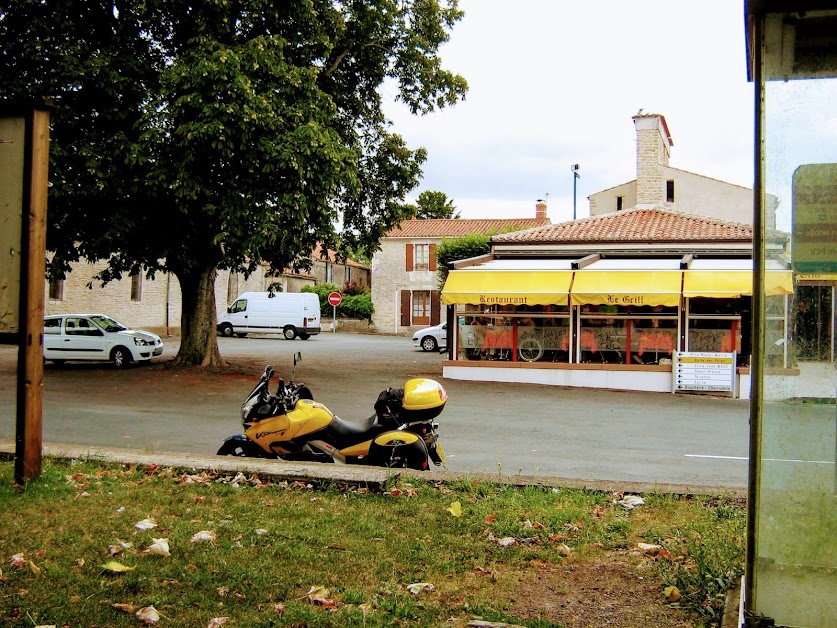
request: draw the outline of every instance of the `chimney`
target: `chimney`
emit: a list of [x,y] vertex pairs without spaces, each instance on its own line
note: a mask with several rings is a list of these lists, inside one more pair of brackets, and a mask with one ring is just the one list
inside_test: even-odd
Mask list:
[[644,114],[640,113],[633,117],[636,131],[636,207],[651,207],[663,205],[666,199],[666,183],[664,175],[659,166],[669,166],[670,150],[673,144],[664,116],[657,114]]
[[535,210],[536,208],[535,218],[541,220],[547,219],[547,205],[545,201],[539,198],[536,202]]

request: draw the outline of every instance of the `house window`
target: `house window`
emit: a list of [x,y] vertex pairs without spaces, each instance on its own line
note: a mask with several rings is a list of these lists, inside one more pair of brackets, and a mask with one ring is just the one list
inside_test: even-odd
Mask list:
[[227,294],[227,303],[230,303],[234,301],[238,295],[238,283],[239,275],[238,273],[230,272],[228,279]]
[[674,180],[668,180],[666,183],[666,202],[673,203],[675,199],[674,198]]
[[430,322],[430,291],[414,291],[412,297],[412,325],[428,325]]
[[50,275],[48,298],[55,301],[63,301],[64,297],[64,280]]
[[414,259],[414,270],[429,270],[429,266],[430,244],[415,244]]
[[325,283],[333,283],[334,277],[333,265],[329,263],[325,263]]
[[137,273],[131,276],[131,301],[141,301],[142,297],[142,273]]
[[616,210],[620,212],[623,208],[623,196],[617,196],[616,199]]

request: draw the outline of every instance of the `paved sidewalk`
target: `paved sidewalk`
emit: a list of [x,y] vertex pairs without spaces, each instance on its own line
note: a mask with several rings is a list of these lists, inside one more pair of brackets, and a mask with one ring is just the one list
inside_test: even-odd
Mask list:
[[[746,497],[746,490],[725,487],[591,480],[499,474],[450,472],[438,468],[423,472],[403,469],[384,469],[372,466],[286,462],[281,461],[160,451],[156,452],[117,448],[105,448],[54,443],[44,443],[43,448],[44,457],[93,460],[143,466],[155,465],[175,468],[194,473],[209,470],[252,473],[277,481],[303,481],[322,484],[342,484],[362,486],[381,491],[385,485],[402,478],[413,477],[432,482],[449,483],[466,479],[518,486],[541,486],[586,489],[607,492],[623,491],[629,493],[668,493],[682,495],[725,495],[733,497]],[[0,459],[12,461],[15,457],[15,442],[10,440],[0,440]]]

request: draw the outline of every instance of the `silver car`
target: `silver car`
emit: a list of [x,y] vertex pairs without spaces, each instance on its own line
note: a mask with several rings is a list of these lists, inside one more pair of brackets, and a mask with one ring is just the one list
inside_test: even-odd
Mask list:
[[420,348],[427,352],[436,351],[447,346],[447,337],[446,332],[447,326],[447,322],[416,331],[412,338],[415,348]]
[[100,314],[63,314],[46,316],[44,322],[44,358],[57,364],[70,360],[89,361],[110,361],[117,367],[123,367],[133,362],[145,362],[163,354],[163,343],[159,336],[150,332],[131,330],[110,317]]

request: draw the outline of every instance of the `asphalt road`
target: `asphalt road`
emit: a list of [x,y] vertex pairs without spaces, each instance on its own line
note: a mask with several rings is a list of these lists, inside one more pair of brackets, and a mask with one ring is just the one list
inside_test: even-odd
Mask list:
[[[289,377],[293,353],[300,350],[304,357],[295,377],[313,389],[316,398],[346,420],[369,416],[378,393],[388,386],[398,387],[411,376],[432,377],[442,382],[449,394],[448,404],[439,418],[442,443],[448,455],[447,468],[454,471],[711,486],[745,488],[747,476],[748,405],[747,401],[686,395],[563,388],[538,385],[465,382],[441,378],[441,355],[414,350],[409,338],[336,333],[291,342],[277,337],[219,338],[221,353],[231,366],[220,371],[167,368],[165,362],[176,354],[178,338],[166,338],[166,353],[151,364],[119,370],[108,364],[47,364],[45,374],[43,441],[102,447],[127,447],[148,451],[214,453],[225,437],[240,431],[239,405],[256,382],[264,364],[271,364],[281,376]],[[0,347],[0,439],[15,438],[16,347]]]

